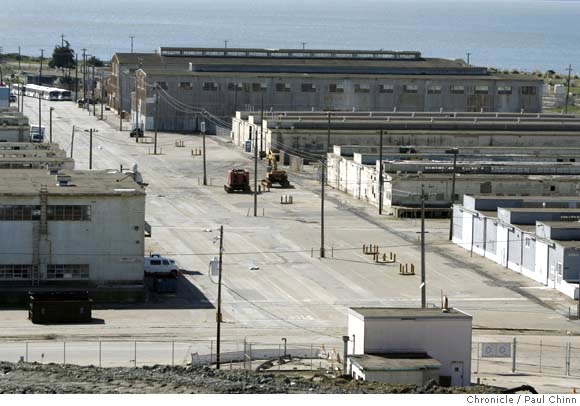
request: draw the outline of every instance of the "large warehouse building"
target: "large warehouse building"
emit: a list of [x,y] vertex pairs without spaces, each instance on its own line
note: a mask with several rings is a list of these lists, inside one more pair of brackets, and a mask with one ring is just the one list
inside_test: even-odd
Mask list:
[[1,171],[3,180],[0,184],[0,235],[12,237],[0,239],[0,297],[9,300],[26,293],[27,289],[49,287],[88,288],[117,295],[120,300],[134,294],[142,295],[143,275],[145,213],[145,192],[132,178],[130,174],[113,171],[69,171],[51,172],[44,170],[6,170]]
[[134,123],[149,129],[153,129],[155,102],[153,85],[159,85],[161,97],[158,113],[158,129],[168,131],[189,131],[199,128],[200,116],[179,106],[188,105],[204,109],[216,116],[229,119],[237,110],[258,110],[263,103],[267,110],[364,110],[387,111],[522,112],[541,112],[542,80],[527,75],[494,73],[485,68],[468,65],[463,61],[424,57],[418,52],[332,50],[294,50],[187,48],[160,48],[158,54],[128,57],[118,54],[113,57],[110,98],[118,98],[116,89],[123,89],[132,81],[137,83],[137,98],[133,100],[131,109]]

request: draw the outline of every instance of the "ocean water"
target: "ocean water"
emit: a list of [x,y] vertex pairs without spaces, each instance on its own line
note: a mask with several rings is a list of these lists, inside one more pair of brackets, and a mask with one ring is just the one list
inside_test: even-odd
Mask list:
[[562,72],[571,64],[580,72],[580,1],[569,0],[291,0],[99,0],[86,2],[77,0],[0,0],[0,44],[6,52],[16,52],[20,44],[23,54],[39,55],[42,47],[50,54],[63,33],[74,49],[88,48],[86,52],[108,60],[115,51],[130,51],[130,36],[134,36],[134,51],[150,52],[160,46],[183,46],[222,47],[227,39],[229,47],[302,48],[304,42],[306,48],[417,50],[429,57],[464,58],[469,51],[472,64],[508,69],[541,70],[551,69]]

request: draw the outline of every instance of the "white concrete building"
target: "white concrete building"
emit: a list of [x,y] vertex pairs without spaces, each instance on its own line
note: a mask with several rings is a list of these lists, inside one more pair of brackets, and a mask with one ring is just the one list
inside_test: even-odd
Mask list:
[[[353,345],[349,347],[349,358],[354,377],[358,379],[378,380],[384,382],[421,384],[433,376],[433,370],[438,370],[437,377],[442,385],[463,386],[471,385],[471,373],[472,316],[457,309],[409,308],[350,308],[348,316],[348,333]],[[376,358],[360,357],[362,355],[370,355]]]
[[532,197],[478,196],[465,195],[463,205],[454,205],[453,242],[464,248],[534,280],[545,286],[556,289],[572,298],[577,299],[579,294],[580,272],[580,196],[560,197],[538,196]]
[[41,170],[8,170],[2,170],[2,181],[0,185],[0,235],[11,237],[0,239],[0,286],[3,294],[18,287],[22,288],[56,286],[69,286],[103,289],[121,286],[142,286],[143,280],[145,192],[132,178],[131,174],[114,171],[62,171],[57,174]]
[[67,157],[65,151],[59,148],[58,144],[36,143],[27,142],[17,143],[10,143],[0,143],[0,169],[49,169],[53,170],[68,169],[74,169],[74,159]]
[[24,116],[22,113],[18,112],[16,108],[0,108],[0,142],[28,142],[30,139],[30,127],[28,117]]

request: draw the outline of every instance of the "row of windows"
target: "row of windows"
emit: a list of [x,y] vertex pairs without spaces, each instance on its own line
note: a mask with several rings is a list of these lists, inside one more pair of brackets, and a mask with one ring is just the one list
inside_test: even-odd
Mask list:
[[[47,279],[89,279],[89,264],[49,264],[47,267]],[[24,280],[31,279],[34,272],[38,272],[38,266],[30,264],[0,264],[0,280],[15,280],[22,279]]]
[[[90,206],[72,205],[55,205],[47,207],[47,221],[90,221],[91,219]],[[40,212],[41,211],[40,206],[24,205],[0,205],[0,221],[29,221],[40,220],[41,215]]]
[[49,264],[47,267],[47,279],[89,279],[89,264]]
[[[227,88],[230,91],[257,92],[262,92],[267,90],[267,85],[263,83],[228,83]],[[370,93],[371,89],[370,85],[366,84],[354,84],[354,93]],[[219,85],[215,82],[203,82],[202,87],[202,91],[219,91]],[[343,85],[335,84],[330,84],[326,86],[329,93],[344,93],[345,90]],[[533,86],[524,86],[520,88],[521,95],[537,95],[537,87]],[[448,88],[451,94],[462,94],[466,93],[466,86],[462,85],[452,85]],[[275,83],[275,92],[290,92],[292,89],[290,84],[286,83]],[[491,93],[489,86],[482,85],[474,86],[474,94],[479,94],[483,95]],[[443,91],[443,86],[439,85],[429,85],[426,89],[428,94],[441,94]],[[512,94],[513,90],[512,86],[497,86],[497,95],[508,95]],[[301,92],[316,92],[317,88],[316,84],[310,83],[301,83]],[[377,88],[378,93],[394,93],[394,86],[381,84]],[[419,85],[404,85],[402,89],[404,93],[419,93]],[[185,90],[192,90],[193,86],[191,82],[179,82],[178,87]],[[168,89],[167,82],[158,82],[158,85],[164,89]]]
[[31,279],[33,271],[38,269],[36,265],[26,264],[0,264],[0,280]]

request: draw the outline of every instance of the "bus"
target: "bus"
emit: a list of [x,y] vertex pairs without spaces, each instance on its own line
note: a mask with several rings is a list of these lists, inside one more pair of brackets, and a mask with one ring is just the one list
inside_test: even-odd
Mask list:
[[[25,85],[21,85],[23,92],[25,96],[37,98],[41,98],[52,101],[72,101],[72,94],[69,90],[44,86],[41,86],[33,84],[27,84]],[[18,92],[18,85],[12,84],[13,88]]]

